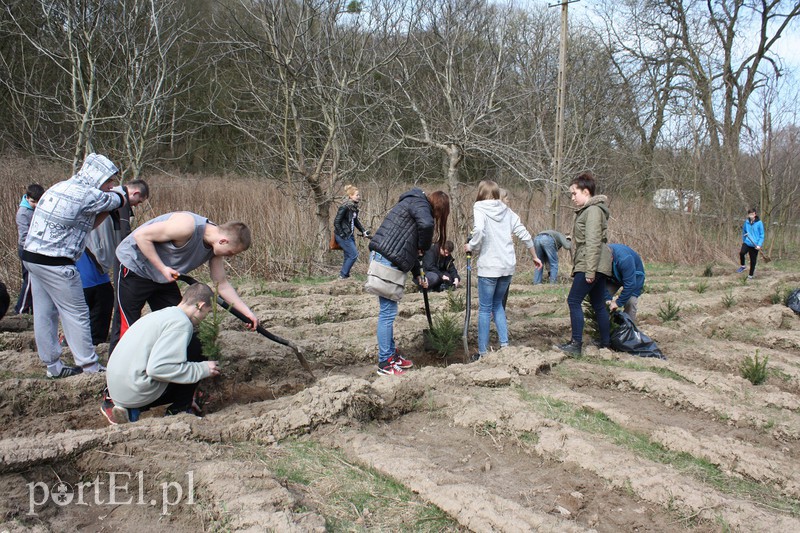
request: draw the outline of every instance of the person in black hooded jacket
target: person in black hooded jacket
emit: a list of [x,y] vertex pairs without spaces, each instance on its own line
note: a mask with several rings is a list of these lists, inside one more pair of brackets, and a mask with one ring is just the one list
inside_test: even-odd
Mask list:
[[[420,278],[419,259],[431,246],[435,233],[440,246],[447,241],[446,228],[449,211],[449,195],[439,190],[427,196],[421,189],[415,188],[401,195],[398,203],[391,209],[375,233],[369,245],[372,260],[405,273],[410,272],[418,278],[418,283],[424,288],[428,287],[427,281]],[[393,324],[397,314],[398,302],[379,296],[380,307],[377,330],[379,368],[378,375],[401,375],[404,370],[414,365],[411,361],[402,357],[397,353],[393,332]]]
[[354,235],[354,229],[358,229],[364,237],[369,237],[369,232],[365,230],[358,218],[359,209],[359,205],[361,198],[360,191],[354,186],[350,184],[345,186],[347,198],[339,208],[334,221],[334,228],[335,240],[343,250],[344,258],[342,267],[339,275],[339,279],[345,279],[349,278],[351,269],[358,258],[358,253],[355,242]]

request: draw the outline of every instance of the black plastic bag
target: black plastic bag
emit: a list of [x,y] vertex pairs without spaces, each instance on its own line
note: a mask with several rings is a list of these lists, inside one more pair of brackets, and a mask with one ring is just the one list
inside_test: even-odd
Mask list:
[[786,301],[786,305],[797,314],[800,314],[800,288],[795,290],[787,297]]
[[610,347],[614,350],[628,353],[642,357],[652,357],[662,359],[666,359],[657,346],[655,342],[646,335],[640,331],[627,313],[620,311],[613,313],[611,318],[617,325],[610,337]]

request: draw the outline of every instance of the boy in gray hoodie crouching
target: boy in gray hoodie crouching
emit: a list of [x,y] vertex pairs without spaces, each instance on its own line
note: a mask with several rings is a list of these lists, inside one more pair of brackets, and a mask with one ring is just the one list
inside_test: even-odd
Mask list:
[[190,411],[196,385],[202,379],[219,375],[219,365],[213,361],[191,362],[187,360],[187,348],[194,329],[206,316],[210,310],[213,293],[206,284],[196,284],[187,288],[180,303],[148,314],[135,322],[116,346],[109,360],[106,377],[108,391],[100,412],[113,424],[138,421],[140,412],[160,405],[171,404],[167,411],[167,415]]

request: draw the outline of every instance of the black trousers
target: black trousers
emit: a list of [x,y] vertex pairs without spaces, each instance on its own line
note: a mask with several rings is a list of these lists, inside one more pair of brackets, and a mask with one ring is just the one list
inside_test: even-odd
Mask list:
[[740,259],[740,265],[745,267],[745,256],[748,255],[750,260],[749,275],[752,276],[754,275],[759,253],[759,250],[744,243],[743,243],[739,253]]
[[114,291],[112,283],[108,282],[103,284],[88,288],[83,289],[84,295],[89,308],[92,342],[95,345],[106,342],[109,336],[109,329],[111,322],[114,303]]
[[[117,301],[119,312],[113,321],[109,352],[112,353],[120,338],[134,322],[140,318],[145,304],[149,306],[151,311],[155,311],[169,307],[178,305],[183,298],[176,282],[166,283],[157,283],[153,281],[139,276],[122,266],[119,270],[117,286]],[[202,353],[202,346],[195,331],[187,348],[187,361],[196,362],[207,360]],[[197,386],[193,384],[192,391]]]

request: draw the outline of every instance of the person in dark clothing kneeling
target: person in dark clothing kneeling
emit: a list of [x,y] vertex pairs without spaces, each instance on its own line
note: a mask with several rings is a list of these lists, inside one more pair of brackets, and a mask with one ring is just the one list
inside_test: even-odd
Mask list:
[[434,243],[425,254],[423,258],[423,266],[428,284],[428,290],[440,292],[459,287],[461,282],[459,274],[456,268],[452,253],[455,247],[453,241],[447,240],[441,248],[438,243]]

